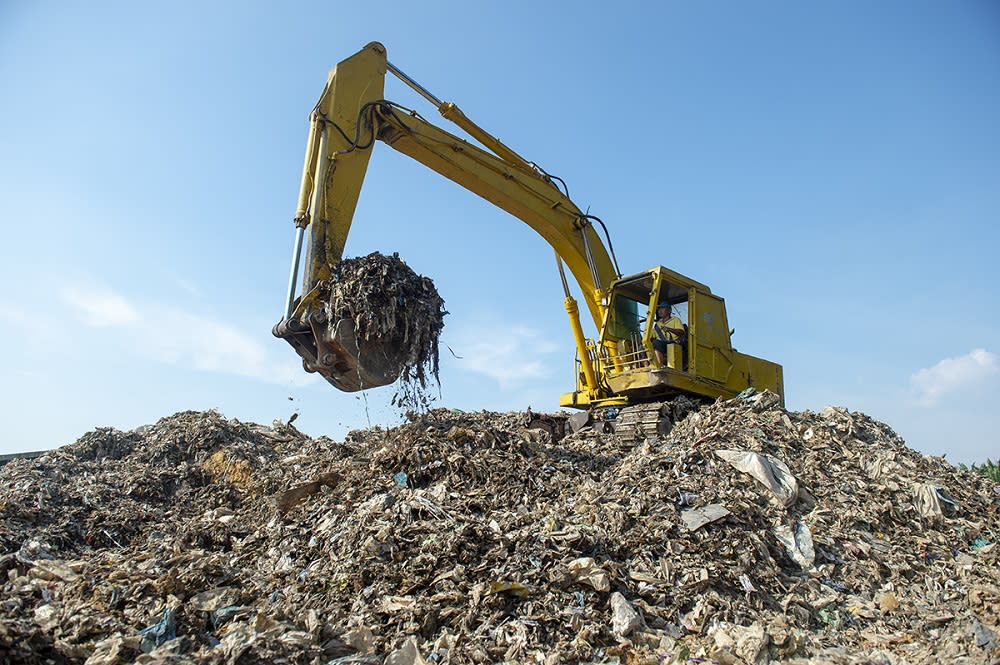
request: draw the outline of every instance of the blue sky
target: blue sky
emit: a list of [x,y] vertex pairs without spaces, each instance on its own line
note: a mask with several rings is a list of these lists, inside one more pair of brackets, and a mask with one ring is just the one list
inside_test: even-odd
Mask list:
[[[265,423],[297,413],[303,431],[340,438],[350,428],[399,422],[387,388],[346,395],[302,372],[292,349],[269,333],[283,307],[308,115],[330,67],[374,39],[385,43],[392,62],[524,155],[565,180],[575,201],[608,223],[623,272],[637,272],[661,263],[708,285],[725,298],[737,348],[784,364],[788,408],[801,410],[839,404],[887,422],[917,450],[965,463],[1000,457],[1000,315],[996,253],[1000,240],[1000,9],[994,2],[665,3],[319,3],[297,11],[271,3],[8,2],[0,4],[0,216],[4,237],[0,267],[0,413],[5,421],[0,453],[66,445],[94,426],[134,427],[183,409],[219,408],[225,415]],[[417,272],[433,277],[449,309],[444,337],[441,407],[554,410],[571,383],[572,344],[551,249],[527,226],[381,144],[373,156],[346,254],[398,251]],[[386,97],[438,117],[416,94],[390,77]]]

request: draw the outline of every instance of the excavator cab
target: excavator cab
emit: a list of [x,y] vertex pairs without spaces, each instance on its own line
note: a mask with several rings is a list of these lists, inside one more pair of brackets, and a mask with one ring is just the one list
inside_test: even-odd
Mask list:
[[[687,371],[689,363],[688,358],[688,337],[689,333],[688,318],[688,289],[665,278],[660,283],[657,289],[656,309],[666,304],[670,306],[672,319],[676,318],[679,322],[679,328],[684,330],[683,334],[668,340],[665,353],[665,366],[673,370]],[[653,323],[646,327],[651,345],[654,338]]]
[[673,315],[680,319],[681,325],[687,332],[688,298],[688,289],[676,281],[672,281],[660,271],[652,270],[617,281],[612,287],[607,318],[601,339],[601,348],[605,350],[605,363],[611,372],[667,367],[671,369],[686,371],[688,366],[687,351],[687,334],[680,340],[667,346],[666,363],[662,365],[657,362],[653,347],[656,336],[655,325],[657,308],[663,304],[670,304]]
[[[607,292],[607,312],[597,342],[589,345],[591,362],[597,365],[601,383],[599,392],[589,391],[579,375],[575,391],[561,395],[560,404],[569,407],[606,406],[638,403],[663,399],[680,394],[710,398],[731,397],[748,387],[770,390],[783,397],[782,367],[776,363],[737,352],[732,346],[724,300],[714,294],[708,286],[659,265],[647,271],[613,280]],[[685,331],[682,343],[668,345],[664,364],[657,362],[653,346],[656,310],[659,303],[668,303]]]

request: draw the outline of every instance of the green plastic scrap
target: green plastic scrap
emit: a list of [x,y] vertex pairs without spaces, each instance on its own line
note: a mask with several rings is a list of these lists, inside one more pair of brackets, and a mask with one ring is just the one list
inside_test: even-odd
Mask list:
[[817,611],[818,618],[828,625],[835,628],[840,627],[842,620],[839,610],[828,608],[823,608]]
[[213,628],[217,629],[221,627],[236,615],[242,608],[243,606],[233,605],[220,608],[211,613],[210,618]]

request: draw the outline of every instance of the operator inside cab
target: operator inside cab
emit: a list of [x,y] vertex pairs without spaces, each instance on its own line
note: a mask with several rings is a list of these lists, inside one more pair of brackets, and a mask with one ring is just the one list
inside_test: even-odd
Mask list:
[[653,326],[652,344],[658,365],[662,367],[666,366],[672,369],[683,369],[683,344],[685,332],[682,322],[677,316],[673,316],[671,305],[665,302],[659,304],[657,308],[657,316]]

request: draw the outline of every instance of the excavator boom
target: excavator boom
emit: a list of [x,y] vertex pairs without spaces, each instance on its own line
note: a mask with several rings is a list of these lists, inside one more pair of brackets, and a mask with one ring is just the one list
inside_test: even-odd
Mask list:
[[[398,376],[398,363],[384,363],[385,354],[366,349],[348,321],[318,321],[318,284],[331,277],[342,256],[374,143],[384,143],[516,216],[537,231],[554,249],[561,266],[563,261],[581,288],[588,312],[597,328],[602,324],[605,289],[619,275],[609,254],[588,217],[545,174],[466,117],[454,103],[441,102],[387,61],[384,46],[373,42],[332,69],[325,88],[312,113],[295,223],[298,228],[285,316],[275,328],[275,334],[288,340],[299,353],[308,371],[317,371],[343,391],[389,384]],[[430,123],[415,112],[383,99],[385,72],[392,71],[435,103],[439,111],[492,150],[485,150]],[[309,233],[302,297],[295,298],[303,233]]]

